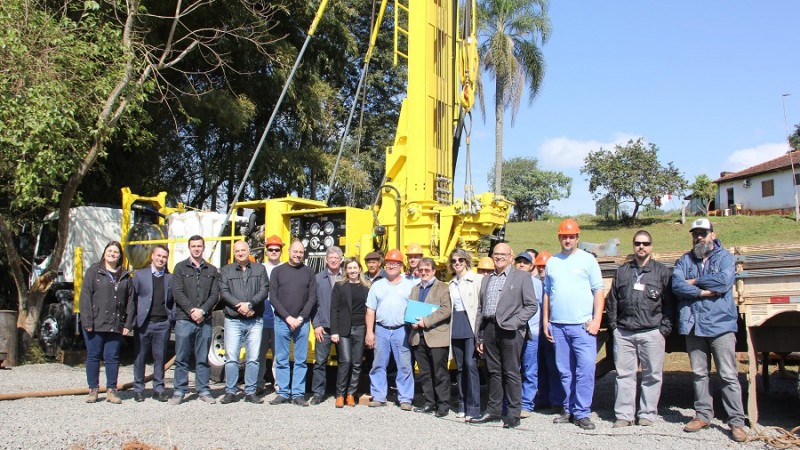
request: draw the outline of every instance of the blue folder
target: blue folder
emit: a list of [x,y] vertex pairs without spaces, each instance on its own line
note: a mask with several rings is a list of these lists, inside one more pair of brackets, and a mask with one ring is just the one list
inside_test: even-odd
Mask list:
[[413,324],[418,322],[417,318],[423,318],[429,315],[438,309],[439,306],[414,300],[408,300],[405,316],[405,322]]

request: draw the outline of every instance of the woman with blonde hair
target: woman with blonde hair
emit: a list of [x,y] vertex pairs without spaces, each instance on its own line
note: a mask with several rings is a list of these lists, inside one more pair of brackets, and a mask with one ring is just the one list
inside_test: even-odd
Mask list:
[[450,267],[454,274],[449,286],[452,307],[451,330],[451,339],[452,351],[457,364],[456,375],[458,386],[458,417],[467,419],[480,416],[480,382],[478,370],[478,357],[476,349],[475,332],[475,322],[479,300],[480,289],[483,276],[472,272],[472,257],[466,250],[456,249],[450,253]]
[[357,257],[348,257],[344,262],[346,278],[336,283],[332,291],[331,300],[330,323],[331,342],[337,343],[338,363],[335,408],[341,408],[346,404],[350,406],[355,406],[355,394],[360,376],[366,330],[366,301],[370,286],[363,274],[363,270]]

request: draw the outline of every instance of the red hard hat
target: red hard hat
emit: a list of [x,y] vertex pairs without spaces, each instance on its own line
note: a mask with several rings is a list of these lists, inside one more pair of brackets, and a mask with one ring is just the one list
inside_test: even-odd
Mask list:
[[538,255],[535,260],[534,264],[537,266],[545,266],[547,262],[552,256],[552,254],[546,251],[541,251]]
[[565,235],[578,234],[580,233],[580,229],[576,221],[572,219],[564,219],[560,224],[558,228],[558,235]]
[[271,235],[273,236],[268,237],[266,241],[266,246],[270,246],[271,245],[283,247],[284,245],[280,237],[276,235]]
[[387,253],[384,259],[387,262],[395,262],[402,263],[404,260],[403,254],[397,249],[392,249],[387,252]]

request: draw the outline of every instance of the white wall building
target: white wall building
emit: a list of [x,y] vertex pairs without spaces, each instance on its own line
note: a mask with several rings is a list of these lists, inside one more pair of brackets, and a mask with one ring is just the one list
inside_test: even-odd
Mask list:
[[[770,213],[787,214],[793,212],[795,207],[794,196],[796,187],[800,189],[800,157],[800,151],[795,151],[737,172],[723,172],[715,182],[719,187],[716,199],[716,207],[720,210],[729,210],[730,214],[743,213]],[[794,162],[794,172],[791,166]]]

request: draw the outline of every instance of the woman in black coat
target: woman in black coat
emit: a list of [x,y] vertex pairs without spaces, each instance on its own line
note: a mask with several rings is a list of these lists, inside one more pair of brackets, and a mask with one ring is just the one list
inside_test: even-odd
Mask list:
[[123,336],[129,335],[135,318],[134,292],[131,274],[122,267],[123,253],[120,242],[112,241],[107,244],[104,250],[102,260],[92,265],[85,273],[79,300],[81,326],[87,350],[86,374],[90,392],[86,402],[91,403],[97,402],[99,387],[99,374],[101,357],[105,363],[107,395],[105,401],[116,404],[122,402],[117,393],[117,384],[119,365],[119,357]]
[[355,393],[360,376],[364,345],[365,333],[366,300],[370,284],[365,278],[358,258],[349,257],[344,262],[346,279],[337,282],[334,286],[331,299],[331,342],[337,343],[338,361],[336,407],[341,409],[345,403],[349,406],[355,406]]

